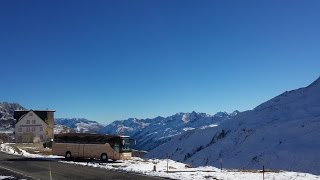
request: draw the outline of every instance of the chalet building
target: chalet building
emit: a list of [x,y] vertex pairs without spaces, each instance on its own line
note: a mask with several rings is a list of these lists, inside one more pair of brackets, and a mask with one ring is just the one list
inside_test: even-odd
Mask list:
[[42,142],[47,141],[51,139],[53,139],[54,117],[54,112],[56,111],[46,110],[34,110],[26,111],[16,110],[18,111],[14,111],[14,119],[16,120],[15,129],[15,138],[17,143],[21,143]]

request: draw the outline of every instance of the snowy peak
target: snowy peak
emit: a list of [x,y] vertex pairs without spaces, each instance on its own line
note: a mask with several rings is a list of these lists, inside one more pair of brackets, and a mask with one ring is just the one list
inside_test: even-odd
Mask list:
[[212,117],[217,118],[222,118],[229,119],[233,117],[238,115],[240,112],[237,110],[233,111],[232,113],[224,112],[219,112],[217,113]]
[[175,115],[170,118],[172,120],[181,120],[184,124],[185,122],[185,124],[196,120],[202,118],[206,117],[210,117],[212,116],[205,113],[198,113],[194,111],[190,112],[192,113],[179,113]]
[[232,117],[237,115],[241,112],[237,110],[236,110],[228,115],[230,115]]
[[[56,118],[55,121],[55,125],[57,130],[56,133],[66,131],[78,132],[96,133],[100,131],[100,130],[103,126],[97,122],[96,121],[88,120],[84,118]],[[64,130],[68,128],[70,130]]]
[[291,108],[295,108],[295,106],[300,106],[304,104],[309,106],[310,108],[312,104],[317,104],[320,99],[320,78],[318,78],[318,79],[308,86],[303,88],[300,88],[295,90],[287,91],[278,96],[277,96],[266,102],[256,107],[254,110],[259,111],[266,109],[271,109],[275,110],[281,108],[289,109]]

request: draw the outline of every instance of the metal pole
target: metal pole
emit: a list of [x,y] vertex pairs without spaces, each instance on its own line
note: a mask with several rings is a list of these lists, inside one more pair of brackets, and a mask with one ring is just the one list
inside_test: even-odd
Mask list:
[[266,178],[264,178],[264,174],[265,170],[263,165],[263,180]]
[[167,154],[167,174],[168,172],[168,166],[169,156],[167,152]]
[[220,161],[221,167],[221,173],[222,171],[222,165],[223,161],[221,157]]

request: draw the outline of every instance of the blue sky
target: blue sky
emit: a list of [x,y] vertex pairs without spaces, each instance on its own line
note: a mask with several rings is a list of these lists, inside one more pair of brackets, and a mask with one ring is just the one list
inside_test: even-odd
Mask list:
[[151,118],[158,116],[167,116],[180,112],[188,112],[195,111],[213,114],[219,111],[248,110],[285,91],[305,86],[319,77],[320,57],[320,0],[298,1],[293,0],[283,1],[182,1],[162,0],[130,1],[15,1],[6,0],[0,2],[0,67],[1,78],[0,101],[17,102],[28,108],[37,109],[56,109],[56,117],[82,117],[105,123],[130,117]]

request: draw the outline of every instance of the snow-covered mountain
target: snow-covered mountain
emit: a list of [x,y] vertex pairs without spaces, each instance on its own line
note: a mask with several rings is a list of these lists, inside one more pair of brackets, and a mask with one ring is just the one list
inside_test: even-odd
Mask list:
[[98,133],[102,127],[104,126],[95,121],[88,120],[84,118],[56,118],[55,121],[55,133],[70,132],[77,132],[81,133],[85,132],[90,133]]
[[203,113],[192,112],[190,113],[178,113],[172,116],[166,117],[157,117],[153,119],[141,119],[131,118],[126,120],[120,121],[115,121],[102,129],[100,133],[111,134],[118,134],[129,135],[136,140],[137,144],[133,147],[140,150],[151,150],[160,145],[168,141],[173,137],[178,135],[186,131],[198,128],[202,128],[203,129],[212,126],[216,126],[222,122],[229,119],[234,116],[235,116],[240,112],[236,111],[232,113],[220,112],[215,115],[210,115]]
[[21,104],[16,103],[0,102],[0,128],[10,129],[11,128],[14,126],[15,122],[14,117],[13,119],[13,114],[15,110],[26,110],[25,108],[20,105]]
[[218,126],[205,129],[197,129],[186,132],[173,138],[164,144],[150,151],[147,157],[166,158],[167,153],[171,159],[192,164],[193,166],[210,165],[219,167],[221,159],[224,167],[233,168],[246,168],[260,169],[263,165],[269,169],[280,169],[320,174],[320,77],[315,82],[306,87],[284,93],[258,106],[252,110],[243,112],[234,117],[230,120],[222,123]]

